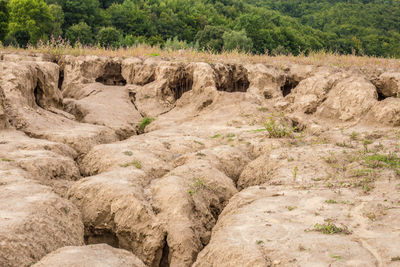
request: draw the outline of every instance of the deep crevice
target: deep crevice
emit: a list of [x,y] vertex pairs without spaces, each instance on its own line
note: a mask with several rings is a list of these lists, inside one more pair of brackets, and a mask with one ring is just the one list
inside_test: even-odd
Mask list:
[[160,259],[159,267],[168,267],[170,266],[169,251],[169,247],[167,241],[167,237],[165,237],[164,242],[164,246],[162,252],[161,261]]
[[60,68],[59,73],[58,87],[61,91],[62,88],[62,86],[64,79],[64,71],[65,70],[61,69]]
[[287,78],[284,85],[280,87],[283,95],[283,97],[285,97],[291,93],[292,89],[294,89],[299,83],[299,82],[294,80],[290,78]]
[[119,242],[118,238],[115,233],[114,234],[111,230],[105,229],[97,229],[90,227],[88,230],[89,234],[85,234],[84,239],[86,245],[92,244],[96,244],[105,243],[113,247],[118,248],[119,246]]
[[378,97],[377,100],[380,101],[384,100],[388,97],[383,94],[378,90],[377,89],[377,93]]
[[139,109],[137,107],[135,101],[136,103],[136,93],[131,91],[129,93],[129,97],[132,104],[137,111],[138,111],[142,118],[145,117],[145,114],[141,113]]
[[121,73],[121,64],[119,63],[112,62],[108,62],[105,66],[103,74],[94,81],[99,82],[105,85],[122,86],[126,85],[126,81],[123,77]]
[[44,108],[44,93],[42,88],[38,82],[35,88],[33,93],[34,93],[35,102],[39,107]]
[[248,74],[246,69],[240,65],[228,64],[223,67],[219,67],[213,66],[214,72],[216,76],[216,86],[218,91],[233,92],[246,92],[249,87],[250,83],[248,79]]
[[186,71],[183,67],[182,67],[177,70],[177,71],[175,76],[168,82],[168,86],[169,88],[172,92],[174,96],[175,101],[179,99],[185,92],[192,90],[193,82],[193,78],[191,74]]

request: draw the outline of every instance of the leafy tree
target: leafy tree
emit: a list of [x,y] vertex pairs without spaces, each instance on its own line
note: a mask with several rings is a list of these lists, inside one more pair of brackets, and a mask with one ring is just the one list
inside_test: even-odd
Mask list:
[[88,25],[92,27],[99,24],[102,18],[101,18],[99,10],[99,4],[98,0],[58,0],[60,5],[61,5],[64,13],[65,19],[63,27],[65,30],[75,24],[82,22],[84,22]]
[[252,39],[248,38],[244,30],[240,31],[232,31],[228,32],[228,31],[223,34],[224,48],[226,50],[232,50],[236,49],[240,51],[244,51],[246,52],[251,51],[253,44]]
[[21,47],[25,48],[30,40],[30,36],[31,37],[28,31],[26,30],[18,30],[13,33],[13,37],[15,40],[16,44],[20,46]]
[[74,25],[67,29],[65,37],[72,43],[70,44],[75,44],[78,40],[81,44],[85,44],[85,45],[94,43],[93,42],[93,34],[90,26],[88,26],[85,22],[81,22],[79,23]]
[[161,36],[157,35],[155,36],[150,36],[152,37],[148,38],[147,43],[152,46],[159,45],[161,47],[165,46],[164,45],[164,41]]
[[107,12],[109,13],[111,22],[114,27],[122,31],[127,34],[132,34],[136,36],[140,36],[141,35],[150,37],[155,34],[155,25],[150,20],[149,14],[132,0],[126,0],[121,4],[113,4],[108,8]]
[[63,31],[62,30],[62,26],[64,22],[64,13],[61,6],[56,4],[50,4],[49,6],[50,12],[52,15],[54,19],[54,20],[51,31],[51,35],[56,38],[57,37],[62,36]]
[[9,34],[15,35],[16,32],[20,32],[27,31],[30,36],[30,43],[36,44],[39,39],[47,39],[49,34],[51,30],[51,26],[53,22],[53,18],[47,5],[43,0],[10,0],[8,4],[9,16]]
[[198,32],[196,36],[196,39],[199,43],[200,48],[205,49],[209,49],[216,52],[221,52],[224,44],[222,37],[226,29],[220,26],[211,26],[207,25],[204,29],[204,30]]
[[0,42],[3,42],[6,35],[8,31],[8,24],[9,16],[7,8],[7,1],[5,0],[0,0]]
[[123,0],[99,0],[100,6],[100,8],[105,9],[109,7],[114,3],[118,3],[119,4],[123,2]]
[[104,27],[98,32],[97,36],[97,40],[100,45],[105,47],[109,46],[114,47],[114,48],[119,46],[120,44],[121,37],[121,33],[113,27]]

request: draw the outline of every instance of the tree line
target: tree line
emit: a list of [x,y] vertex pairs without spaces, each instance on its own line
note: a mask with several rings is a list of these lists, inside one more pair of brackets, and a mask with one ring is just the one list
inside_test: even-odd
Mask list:
[[299,54],[322,50],[348,54],[353,53],[389,57],[400,57],[400,0],[178,0],[0,0],[0,41],[6,45],[24,46],[37,44],[40,40],[45,42],[53,38],[62,38],[74,45],[78,42],[82,45],[97,45],[109,47],[131,46],[140,43],[176,49],[187,48],[204,49],[216,52],[235,49],[258,54],[266,53],[273,54]]

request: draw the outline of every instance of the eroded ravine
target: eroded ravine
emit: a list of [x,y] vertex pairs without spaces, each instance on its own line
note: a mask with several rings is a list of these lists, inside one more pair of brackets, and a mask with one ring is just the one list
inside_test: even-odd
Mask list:
[[[359,72],[331,69],[324,67],[296,66],[286,69],[260,64],[250,65],[191,63],[178,63],[154,59],[91,57],[63,57],[58,65],[36,57],[21,56],[18,65],[4,55],[1,70],[0,110],[2,173],[7,177],[0,187],[0,197],[6,204],[1,218],[7,221],[0,234],[5,243],[0,248],[1,264],[7,266],[23,266],[38,262],[37,266],[50,266],[55,260],[73,264],[75,260],[88,260],[96,258],[126,260],[125,264],[115,260],[111,266],[255,266],[280,265],[339,264],[339,259],[347,264],[374,265],[378,254],[381,264],[390,265],[398,244],[394,220],[398,211],[396,169],[378,164],[375,170],[364,164],[370,155],[397,155],[399,151],[400,100],[392,82],[397,73],[384,73],[373,80]],[[326,236],[312,229],[313,225],[323,222],[351,227],[352,234]],[[144,117],[155,119],[141,131],[139,136],[137,130]],[[30,187],[37,187],[37,197],[26,199]],[[88,259],[69,255],[88,254]],[[25,207],[12,204],[29,202]],[[360,213],[361,204],[369,209]],[[91,245],[104,242],[110,246]],[[367,243],[374,256],[365,249]],[[369,177],[371,168],[374,172],[374,178]],[[49,241],[49,234],[58,237]],[[63,246],[77,247],[57,250]],[[36,236],[34,229],[42,229]],[[11,187],[15,195],[10,198]],[[10,241],[18,237],[18,243]]]

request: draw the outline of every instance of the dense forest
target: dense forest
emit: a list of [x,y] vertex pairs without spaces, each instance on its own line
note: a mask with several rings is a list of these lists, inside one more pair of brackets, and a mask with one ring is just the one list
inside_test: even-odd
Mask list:
[[255,53],[284,54],[299,54],[322,50],[348,54],[369,55],[391,57],[400,57],[400,0],[0,0],[0,41],[5,45],[14,45],[25,46],[60,38],[67,40],[73,45],[97,45],[111,47],[130,46],[141,43],[176,49],[187,48],[204,49],[216,52],[235,49]]

